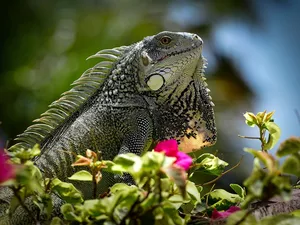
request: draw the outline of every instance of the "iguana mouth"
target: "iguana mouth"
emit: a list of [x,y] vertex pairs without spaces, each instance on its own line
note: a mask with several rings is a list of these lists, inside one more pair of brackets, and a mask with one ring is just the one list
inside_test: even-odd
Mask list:
[[190,48],[184,49],[186,50],[177,51],[170,53],[158,59],[156,62],[159,62],[169,57],[175,56],[180,54],[192,51],[199,48],[202,45],[200,44],[192,44],[192,47]]

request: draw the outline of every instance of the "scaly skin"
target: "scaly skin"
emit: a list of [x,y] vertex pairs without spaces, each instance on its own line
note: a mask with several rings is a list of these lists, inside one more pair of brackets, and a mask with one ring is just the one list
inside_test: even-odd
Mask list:
[[[74,157],[71,151],[84,156],[86,149],[101,150],[103,159],[112,160],[116,155],[131,152],[139,155],[150,148],[152,144],[160,140],[173,138],[177,139],[182,149],[187,152],[216,143],[216,131],[211,99],[203,76],[203,70],[205,62],[202,56],[202,41],[196,34],[169,32],[165,31],[153,36],[145,38],[139,42],[127,47],[108,70],[104,81],[93,94],[92,94],[60,124],[46,134],[44,139],[39,141],[42,151],[41,155],[35,159],[35,164],[39,167],[46,177],[56,177],[67,182],[67,177],[75,172],[71,165],[74,161]],[[115,182],[123,182],[132,183],[130,176],[116,177],[104,173],[99,186],[99,193],[104,191]],[[74,183],[83,192],[86,198],[91,198],[91,185],[84,182]],[[30,147],[35,141],[23,141],[25,146]],[[19,146],[23,147],[23,143],[11,147],[11,151]],[[92,57],[98,57],[102,54],[97,54]],[[19,224],[18,219],[13,224]],[[22,211],[18,214],[26,215]],[[1,192],[0,197],[5,195]],[[60,206],[60,201],[56,201]]]

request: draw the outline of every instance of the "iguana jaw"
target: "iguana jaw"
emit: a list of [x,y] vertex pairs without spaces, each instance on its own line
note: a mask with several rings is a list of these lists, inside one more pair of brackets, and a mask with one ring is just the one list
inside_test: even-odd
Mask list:
[[152,64],[156,64],[163,60],[167,60],[165,59],[176,56],[182,56],[182,54],[187,53],[188,53],[194,50],[199,51],[203,50],[202,49],[201,44],[202,46],[202,42],[197,42],[197,44],[192,44],[189,48],[178,51],[172,52],[163,56],[162,57],[157,59],[156,61],[152,61],[151,65]]

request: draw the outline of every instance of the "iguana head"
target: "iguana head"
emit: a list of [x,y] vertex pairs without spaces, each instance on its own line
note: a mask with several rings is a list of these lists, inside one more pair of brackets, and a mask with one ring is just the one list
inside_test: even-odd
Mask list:
[[158,134],[158,139],[176,138],[180,143],[180,147],[187,152],[205,147],[216,143],[216,131],[213,108],[213,104],[208,93],[207,85],[203,74],[206,61],[202,56],[202,46],[203,42],[199,36],[195,34],[180,32],[171,32],[165,31],[156,35],[146,38],[140,43],[138,56],[139,60],[139,84],[141,89],[148,90],[151,94],[155,96],[155,102],[158,106],[155,113],[157,115],[157,127],[161,128],[155,132]]
[[191,79],[198,64],[202,62],[201,51],[202,53],[202,40],[198,35],[189,33],[179,32],[172,32],[164,31],[154,36],[148,37],[144,39],[142,48],[139,53],[140,55],[140,71],[143,72],[141,77],[141,84],[149,88],[157,93],[162,92],[175,82],[185,83]]

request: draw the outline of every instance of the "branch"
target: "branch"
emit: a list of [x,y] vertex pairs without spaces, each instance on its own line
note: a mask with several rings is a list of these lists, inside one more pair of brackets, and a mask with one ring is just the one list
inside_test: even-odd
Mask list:
[[260,140],[260,137],[256,137],[246,136],[238,135],[238,137],[243,138],[249,139],[253,139]]

